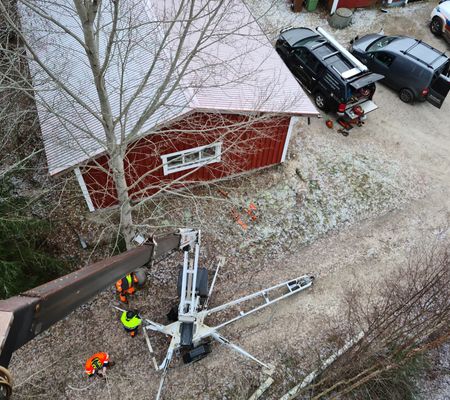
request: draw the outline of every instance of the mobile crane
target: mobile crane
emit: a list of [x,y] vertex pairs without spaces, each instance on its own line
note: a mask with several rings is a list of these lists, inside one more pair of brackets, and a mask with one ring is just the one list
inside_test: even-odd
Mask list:
[[[214,340],[229,347],[270,371],[270,367],[221,335],[218,330],[242,318],[312,286],[314,278],[308,274],[273,286],[211,309],[207,307],[223,258],[218,265],[210,288],[208,291],[208,270],[198,267],[200,248],[200,231],[191,229],[179,229],[178,232],[153,238],[138,247],[108,259],[103,260],[6,300],[0,301],[0,400],[7,399],[12,395],[12,378],[7,368],[13,352],[109,286],[128,273],[157,260],[176,250],[182,250],[184,254],[183,265],[179,275],[178,286],[179,303],[177,312],[171,312],[175,320],[168,325],[162,325],[144,318],[144,336],[151,353],[153,352],[147,330],[152,330],[172,337],[166,356],[159,366],[154,359],[155,369],[162,371],[157,400],[160,396],[168,368],[174,354],[183,353],[184,362],[194,362],[204,357],[210,352],[209,341]],[[235,312],[234,316],[214,327],[207,326],[204,321],[208,316],[219,313],[225,310]]]

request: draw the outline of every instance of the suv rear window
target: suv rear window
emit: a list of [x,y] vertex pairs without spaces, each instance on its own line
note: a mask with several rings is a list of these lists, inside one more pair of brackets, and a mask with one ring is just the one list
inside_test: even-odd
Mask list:
[[382,37],[373,42],[366,50],[367,51],[374,51],[379,50],[386,46],[396,39],[395,37],[389,37],[383,36],[385,37]]

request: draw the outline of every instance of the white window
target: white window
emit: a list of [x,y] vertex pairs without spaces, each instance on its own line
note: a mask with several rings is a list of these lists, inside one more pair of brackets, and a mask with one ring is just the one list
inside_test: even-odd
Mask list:
[[208,164],[221,161],[221,149],[222,143],[215,143],[213,144],[207,145],[163,155],[161,157],[163,164],[163,169],[164,175],[176,172],[199,167]]

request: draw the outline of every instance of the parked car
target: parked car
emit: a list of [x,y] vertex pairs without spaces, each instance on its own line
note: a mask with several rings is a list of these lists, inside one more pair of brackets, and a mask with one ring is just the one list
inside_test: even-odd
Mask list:
[[419,40],[404,36],[386,36],[379,34],[369,34],[353,41],[350,51],[362,62],[368,66],[371,71],[384,75],[383,83],[398,91],[400,99],[406,103],[410,103],[427,100],[436,107],[441,107],[450,88],[449,70],[450,66],[449,58],[442,52]]
[[433,34],[437,36],[443,36],[450,44],[450,1],[441,1],[438,6],[434,8],[431,14],[430,29]]
[[339,116],[358,121],[365,119],[368,113],[376,109],[376,105],[372,100],[376,88],[374,83],[384,77],[381,75],[369,72],[367,67],[360,62],[330,35],[320,28],[315,31],[308,28],[289,28],[282,31],[276,43],[276,50],[297,79],[313,97],[316,105],[321,110],[337,112]]

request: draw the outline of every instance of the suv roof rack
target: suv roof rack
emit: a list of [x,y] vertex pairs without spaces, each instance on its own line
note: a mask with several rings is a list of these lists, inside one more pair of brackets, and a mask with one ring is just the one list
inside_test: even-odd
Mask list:
[[321,47],[322,46],[328,43],[326,39],[325,41],[325,37],[324,40],[311,47],[311,50],[314,50]]
[[[357,59],[350,53],[338,42],[331,35],[326,32],[323,28],[317,27],[316,30],[326,41],[336,49],[336,51],[326,55],[321,59],[324,60],[340,53],[354,68],[352,68],[343,72],[339,72],[334,66],[332,66],[334,70],[338,72],[340,76],[344,79],[348,79],[363,72],[368,71],[368,68]],[[311,51],[318,47],[322,46],[324,43],[319,44],[311,48]]]
[[328,54],[323,57],[322,56],[322,61],[323,61],[336,55],[340,54],[339,50],[335,50],[337,51]]
[[429,66],[432,67],[432,64],[436,61],[443,56],[445,56],[445,52],[441,52],[437,57],[430,62]]

